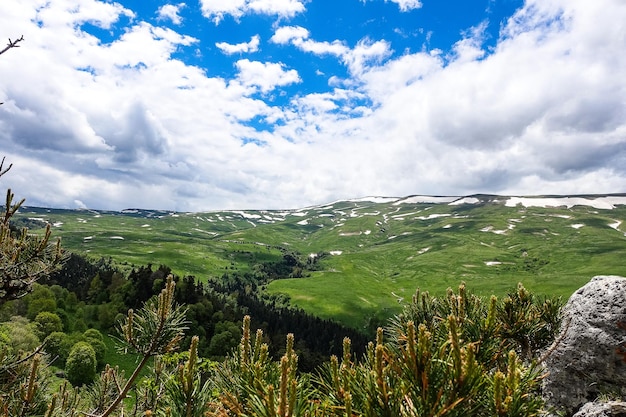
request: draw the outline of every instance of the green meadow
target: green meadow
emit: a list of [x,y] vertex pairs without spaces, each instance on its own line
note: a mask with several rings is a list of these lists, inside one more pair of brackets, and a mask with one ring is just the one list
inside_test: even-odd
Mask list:
[[23,208],[18,216],[32,229],[35,224],[53,223],[53,236],[61,237],[65,249],[98,257],[109,257],[127,268],[148,264],[170,266],[178,275],[193,275],[200,280],[217,279],[226,273],[254,271],[255,265],[281,259],[283,250],[297,252],[302,259],[322,253],[316,269],[303,278],[274,280],[265,288],[269,294],[287,294],[291,303],[323,318],[332,318],[357,328],[399,312],[402,305],[411,298],[417,288],[439,295],[463,281],[476,293],[504,295],[520,282],[535,293],[567,297],[595,275],[611,274],[626,275],[626,205],[617,205],[611,209],[599,209],[586,205],[547,207],[505,206],[506,197],[480,196],[473,204],[413,203],[392,199],[345,201],[297,210],[269,211],[228,211],[197,213],[178,213],[143,210],[117,212]]

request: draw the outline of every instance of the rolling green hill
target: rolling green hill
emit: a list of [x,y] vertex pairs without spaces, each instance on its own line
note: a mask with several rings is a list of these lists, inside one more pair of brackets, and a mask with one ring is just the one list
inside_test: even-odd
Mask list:
[[274,280],[267,287],[266,292],[288,294],[291,303],[324,318],[333,318],[355,327],[391,316],[418,288],[439,294],[463,281],[476,292],[482,294],[504,294],[519,282],[537,293],[568,296],[595,275],[604,274],[626,275],[626,195],[524,198],[478,195],[467,197],[365,198],[294,210],[268,211],[222,211],[198,213],[179,213],[144,210],[113,212],[89,210],[64,210],[24,207],[17,217],[31,228],[48,221],[54,225],[54,236],[62,237],[64,247],[75,252],[107,257],[125,265],[167,264],[179,275],[191,274],[202,280],[233,272],[251,272],[259,263],[281,259],[285,249],[300,254],[302,258],[321,256],[317,269],[304,278]]

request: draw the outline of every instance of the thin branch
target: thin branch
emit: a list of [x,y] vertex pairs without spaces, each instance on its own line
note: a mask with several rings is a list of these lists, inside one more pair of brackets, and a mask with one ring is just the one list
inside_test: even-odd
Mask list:
[[4,49],[0,50],[0,55],[6,52],[10,49],[19,47],[18,43],[23,41],[24,39],[23,34],[22,36],[14,41],[12,41],[9,37],[9,41],[7,45]]
[[3,171],[3,166],[5,161],[5,157],[3,157],[1,162],[0,163],[0,177],[5,174],[12,168],[12,164],[8,164],[10,165],[5,169]]

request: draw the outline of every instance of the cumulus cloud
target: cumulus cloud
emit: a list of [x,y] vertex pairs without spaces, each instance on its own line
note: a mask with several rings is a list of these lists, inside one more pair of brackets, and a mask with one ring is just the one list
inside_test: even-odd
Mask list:
[[277,29],[274,34],[269,41],[279,44],[286,44],[293,40],[297,42],[301,42],[309,37],[309,32],[306,28],[299,26],[284,26]]
[[258,88],[262,93],[266,93],[278,87],[300,82],[301,80],[296,70],[285,70],[283,65],[279,63],[266,63],[244,59],[236,62],[236,66],[239,72],[237,79],[244,87],[248,87]]
[[179,26],[182,22],[182,17],[178,14],[182,8],[186,7],[186,3],[180,3],[175,5],[173,4],[166,4],[160,7],[157,12],[157,15],[160,20],[170,20],[174,24]]
[[350,48],[343,42],[339,40],[335,40],[331,42],[325,41],[316,41],[310,38],[310,34],[308,30],[299,26],[285,26],[277,29],[269,41],[279,44],[291,44],[303,51],[317,55],[333,55],[339,57],[350,69],[355,74],[361,74],[369,64],[380,64],[389,56],[392,51],[389,43],[383,40],[377,41],[372,41],[366,38],[359,41],[354,48]]
[[219,42],[215,44],[224,54],[230,55],[238,53],[247,53],[256,52],[259,50],[260,40],[260,35],[254,35],[249,42],[240,43],[236,44],[231,44],[224,42]]
[[203,15],[217,24],[228,14],[237,19],[246,14],[253,13],[267,15],[274,15],[279,17],[290,18],[304,11],[305,9],[303,2],[296,0],[200,0],[201,8]]

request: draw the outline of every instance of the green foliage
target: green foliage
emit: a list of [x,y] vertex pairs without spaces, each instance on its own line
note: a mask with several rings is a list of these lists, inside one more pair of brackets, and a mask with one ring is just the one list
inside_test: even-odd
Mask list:
[[78,342],[70,350],[66,363],[66,369],[67,379],[75,386],[79,386],[90,383],[93,381],[96,374],[96,367],[97,363],[95,350],[93,348],[88,342]]
[[[141,360],[131,375],[119,389],[117,394],[102,413],[103,417],[110,415],[118,409],[137,379],[143,368],[151,357],[165,354],[175,351],[183,337],[186,326],[185,311],[174,303],[175,285],[172,275],[170,275],[164,288],[158,296],[151,299],[136,314],[131,308],[126,318],[120,325],[119,329],[122,337],[121,341],[129,348],[141,355]],[[115,379],[115,371],[109,379]]]
[[25,305],[26,303],[27,312],[26,316],[32,320],[41,312],[55,312],[57,308],[56,300],[53,292],[46,286],[38,284],[34,284],[33,289],[24,299]]
[[220,321],[215,326],[214,334],[212,337],[208,349],[208,354],[214,357],[224,357],[231,353],[235,347],[237,347],[241,338],[241,332],[238,326],[231,322]]
[[83,334],[84,337],[88,339],[94,339],[102,341],[104,341],[104,338],[102,334],[99,330],[92,328],[91,329],[87,329]]
[[56,313],[45,311],[38,314],[35,318],[34,322],[39,333],[41,340],[45,339],[49,335],[54,332],[61,332],[63,329],[63,324],[60,317]]
[[52,364],[60,368],[64,368],[71,349],[74,343],[70,337],[66,333],[60,332],[51,332],[45,339],[43,344],[44,346],[44,351],[48,354]]
[[86,342],[89,343],[94,350],[96,357],[97,369],[100,370],[104,369],[106,352],[107,348],[105,342],[101,340],[90,338],[86,338]]
[[[287,415],[383,417],[410,416],[509,416],[523,417],[539,415],[543,406],[540,391],[541,378],[538,367],[531,356],[524,362],[515,351],[528,353],[527,345],[521,342],[537,335],[536,329],[546,329],[545,323],[554,319],[552,310],[537,302],[522,286],[506,300],[499,302],[494,296],[485,304],[482,298],[469,294],[462,284],[457,292],[449,291],[446,297],[439,299],[418,291],[412,302],[401,315],[390,321],[386,331],[378,330],[375,343],[370,343],[363,361],[358,361],[352,356],[350,339],[344,339],[344,352],[341,359],[333,355],[312,380],[307,374],[297,375],[294,371],[297,358],[293,352],[293,338],[288,338],[286,352],[279,363],[271,362],[267,355],[267,346],[262,342],[263,334],[260,330],[254,339],[250,337],[249,319],[244,320],[243,335],[238,352],[217,367],[212,378],[218,397],[211,403],[209,415],[230,416],[283,416]],[[523,314],[518,319],[529,323],[517,323],[517,332],[504,331],[510,328],[498,312],[509,303],[518,304],[537,314]],[[533,347],[543,346],[555,337],[553,331]],[[502,355],[502,347],[511,348]]]
[[285,353],[278,364],[268,358],[268,345],[262,342],[263,332],[259,329],[253,339],[250,334],[250,317],[245,316],[243,326],[243,334],[238,351],[216,368],[213,378],[217,398],[209,404],[208,416],[298,416],[313,415],[316,409],[310,378],[306,375],[296,375],[298,357],[293,349],[294,343],[293,335],[288,335]]
[[107,347],[102,334],[96,329],[87,329],[83,334],[85,341],[91,345],[96,353],[97,367],[100,370],[104,368],[105,363],[105,359]]
[[164,393],[167,399],[166,404],[172,415],[184,417],[205,417],[207,408],[212,396],[212,392],[209,380],[203,381],[198,368],[200,361],[197,355],[198,338],[194,337],[192,340],[187,361],[179,365],[171,378],[166,380]]
[[[50,273],[63,258],[59,239],[56,245],[49,245],[51,230],[49,223],[42,236],[29,235],[26,227],[19,231],[13,231],[10,222],[25,200],[14,203],[14,195],[9,188],[7,192],[4,210],[0,218],[0,304],[8,300],[15,299],[27,294],[31,289],[32,284],[42,277]],[[3,169],[4,157],[0,163],[0,177],[4,175],[11,167]]]
[[4,333],[10,341],[9,346],[9,353],[18,354],[21,352],[31,352],[39,346],[40,340],[37,334],[37,327],[27,319],[20,316],[14,316],[8,322],[0,323],[0,333]]
[[[185,328],[184,311],[174,305],[174,282],[170,277],[164,290],[136,312],[131,311],[120,327],[127,348],[140,353],[140,361],[128,379],[116,368],[109,366],[87,386],[78,390],[64,387],[52,397],[47,416],[65,416],[82,411],[92,416],[137,415],[275,417],[297,416],[396,417],[439,416],[497,416],[526,417],[540,415],[543,405],[540,395],[541,375],[534,359],[537,351],[552,341],[558,320],[560,303],[556,300],[535,297],[521,285],[501,300],[494,297],[486,300],[467,291],[464,284],[440,298],[418,291],[410,304],[383,329],[379,330],[362,358],[355,356],[350,339],[344,338],[342,357],[333,356],[315,373],[298,373],[298,362],[293,335],[288,335],[284,353],[278,362],[271,359],[267,339],[261,329],[252,336],[250,316],[244,318],[239,347],[221,363],[207,365],[198,355],[199,337],[192,337],[188,353],[171,354],[182,339],[182,332]],[[95,372],[95,353],[88,342],[79,342],[73,348],[67,363],[68,379],[73,356],[79,351],[89,351],[90,372]],[[26,403],[41,408],[46,402],[33,384],[33,400]],[[89,330],[79,336],[91,342],[102,342],[99,331]],[[150,373],[139,376],[148,359],[156,356]],[[46,341],[64,343],[58,333],[52,333]],[[130,402],[123,401],[133,389],[135,394]],[[512,308],[522,310],[516,315],[509,314]],[[16,406],[19,402],[10,398],[10,403]],[[226,331],[230,326],[222,325],[220,329]]]
[[42,415],[46,408],[45,393],[47,378],[43,377],[41,370],[42,364],[42,357],[37,351],[24,355],[15,356],[7,355],[5,351],[0,350],[0,416],[4,417],[23,416]]

